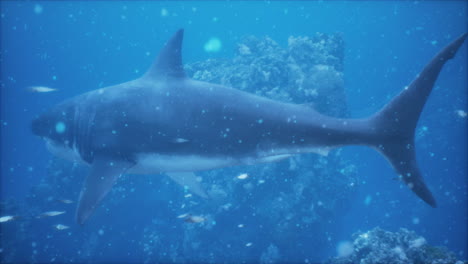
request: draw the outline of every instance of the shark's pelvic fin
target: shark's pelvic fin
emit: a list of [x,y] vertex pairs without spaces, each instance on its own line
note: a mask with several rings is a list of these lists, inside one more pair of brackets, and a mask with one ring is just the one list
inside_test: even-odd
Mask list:
[[188,190],[199,196],[204,198],[208,198],[209,197],[197,179],[196,175],[192,172],[173,172],[171,173],[167,173],[168,176],[174,181],[180,185],[184,187],[188,188]]
[[169,40],[162,49],[153,64],[150,68],[145,74],[142,78],[155,79],[160,79],[165,80],[170,79],[185,78],[186,76],[185,72],[183,68],[181,52],[182,50],[182,45],[184,30],[180,28]]
[[436,201],[424,182],[423,178],[418,168],[415,152],[414,137],[415,129],[422,110],[425,104],[437,78],[443,66],[448,60],[452,58],[463,43],[467,36],[465,33],[441,50],[424,68],[415,80],[381,110],[369,119],[370,128],[374,128],[378,139],[372,143],[389,161],[402,179],[413,192],[432,207],[436,207]]
[[118,178],[122,174],[134,164],[126,161],[112,159],[99,155],[94,157],[90,173],[86,179],[80,195],[79,202],[76,214],[76,219],[79,224],[83,224],[89,217],[102,200],[111,189]]

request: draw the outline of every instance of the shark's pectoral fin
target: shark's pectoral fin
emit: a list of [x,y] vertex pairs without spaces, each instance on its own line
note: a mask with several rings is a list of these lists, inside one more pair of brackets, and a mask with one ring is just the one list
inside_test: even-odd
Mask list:
[[179,172],[175,173],[173,172],[171,173],[167,173],[168,176],[174,181],[185,188],[187,188],[192,192],[197,195],[204,198],[208,198],[209,197],[205,191],[202,187],[196,176],[193,172]]
[[90,173],[86,179],[80,195],[79,202],[76,214],[76,219],[79,224],[83,224],[89,217],[98,205],[110,190],[118,178],[129,168],[133,166],[133,163],[126,161],[104,157],[97,156],[94,159],[92,164]]
[[292,157],[292,155],[290,154],[281,154],[279,155],[267,156],[259,158],[257,158],[254,164],[257,163],[269,163],[278,162],[286,159]]

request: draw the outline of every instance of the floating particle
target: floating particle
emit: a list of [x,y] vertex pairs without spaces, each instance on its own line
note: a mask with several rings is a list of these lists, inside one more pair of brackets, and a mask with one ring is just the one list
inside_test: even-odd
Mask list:
[[245,244],[246,247],[250,247],[254,244],[251,242],[249,242]]
[[412,222],[412,223],[416,225],[420,223],[420,219],[417,217],[413,217]]
[[167,9],[166,8],[162,8],[160,13],[162,17],[165,17],[169,15],[169,13]]
[[457,110],[456,112],[458,116],[462,118],[466,118],[468,114],[466,111],[462,110]]
[[43,7],[41,5],[37,4],[34,6],[34,13],[39,15],[40,14],[43,12]]
[[221,49],[222,45],[221,40],[215,37],[212,37],[205,43],[204,48],[205,51],[210,53],[213,52],[219,52]]
[[237,176],[237,178],[241,180],[247,179],[249,176],[247,173],[243,173]]
[[243,228],[245,226],[243,224],[239,224],[238,227],[239,228]]
[[102,236],[104,234],[104,230],[103,229],[99,229],[98,232],[98,234]]
[[365,206],[366,205],[369,205],[371,203],[372,199],[373,198],[369,195],[367,195],[364,201]]
[[56,126],[55,127],[56,132],[60,134],[64,133],[66,129],[66,125],[62,122],[57,122]]

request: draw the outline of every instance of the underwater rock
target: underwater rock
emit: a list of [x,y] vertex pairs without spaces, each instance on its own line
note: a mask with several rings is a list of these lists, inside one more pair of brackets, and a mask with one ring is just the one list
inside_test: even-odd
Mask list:
[[375,228],[365,233],[357,233],[353,234],[354,241],[350,244],[352,251],[346,256],[337,257],[328,261],[327,264],[352,264],[356,263],[367,264],[441,264],[460,264],[463,262],[457,260],[454,254],[443,247],[430,246],[425,239],[414,232],[403,228],[396,232],[390,232],[379,228]]

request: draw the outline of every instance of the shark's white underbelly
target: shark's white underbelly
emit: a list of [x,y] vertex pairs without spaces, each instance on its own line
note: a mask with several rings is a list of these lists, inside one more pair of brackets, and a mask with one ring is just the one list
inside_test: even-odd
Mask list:
[[235,159],[227,157],[210,157],[195,155],[167,155],[152,153],[144,153],[136,155],[136,164],[129,171],[129,173],[142,174],[151,174],[169,172],[189,172],[207,170],[235,165],[239,164],[239,161]]
[[[166,155],[155,153],[141,153],[136,155],[135,161],[135,165],[128,170],[128,173],[135,174],[156,174],[168,172],[189,172],[207,170],[235,165],[239,164],[239,161],[228,157],[207,157],[196,155]],[[64,145],[57,144],[50,140],[46,140],[46,144],[47,148],[53,155],[76,163],[87,164],[81,157],[77,149],[63,146]]]
[[[240,158],[235,158],[227,156],[213,156],[191,155],[168,155],[157,153],[140,153],[135,156],[135,165],[130,168],[127,172],[133,174],[155,174],[175,172],[188,172],[201,171],[238,165],[251,165],[261,163],[267,163],[279,161],[300,153],[315,152],[323,155],[327,155],[328,149],[320,148],[306,148],[302,149],[286,149],[269,152],[258,153],[254,156],[247,156]],[[87,164],[80,156],[76,148],[71,148],[55,143],[50,140],[46,140],[46,144],[49,151],[54,155],[70,161],[83,164]]]

